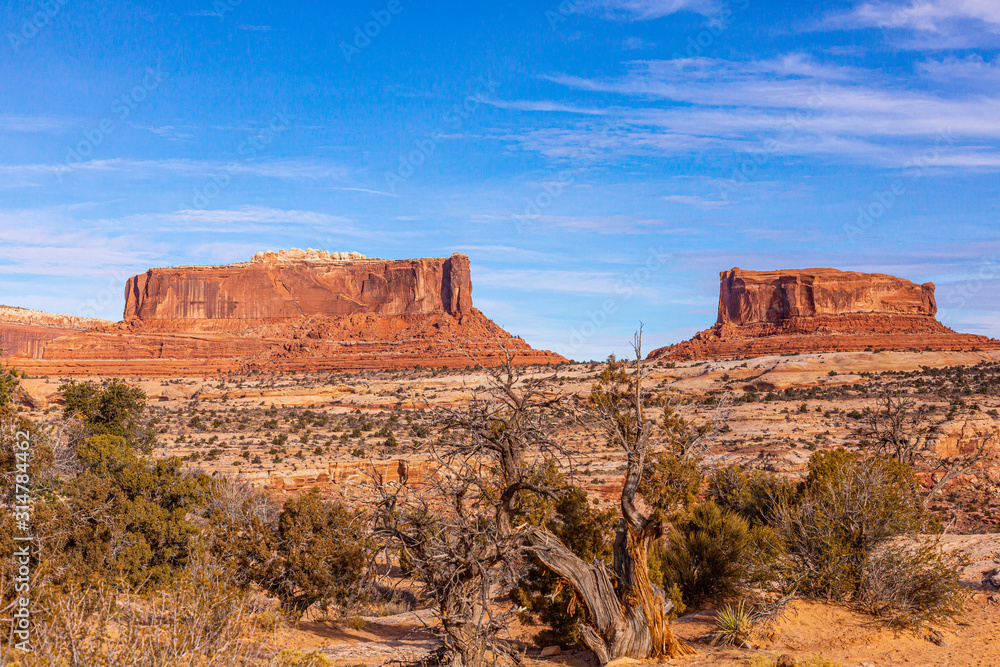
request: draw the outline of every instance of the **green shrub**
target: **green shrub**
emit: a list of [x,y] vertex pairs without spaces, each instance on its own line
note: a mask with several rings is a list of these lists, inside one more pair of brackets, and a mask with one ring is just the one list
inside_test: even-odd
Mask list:
[[365,583],[368,547],[361,521],[341,504],[323,500],[316,489],[289,499],[279,511],[273,501],[261,492],[223,483],[215,490],[209,515],[213,553],[234,568],[233,574],[243,583],[254,582],[279,599],[283,610],[293,616],[299,616],[315,603],[347,603],[361,593]]
[[796,505],[781,505],[776,521],[793,566],[790,571],[795,586],[805,594],[830,599],[847,599],[858,593],[863,564],[876,547],[890,539],[919,530],[927,524],[928,517],[921,503],[917,485],[909,466],[891,460],[863,458],[857,454],[838,449],[814,454],[810,459],[808,476],[803,484]]
[[130,386],[121,380],[113,378],[105,388],[92,382],[78,383],[74,381],[59,387],[65,401],[64,414],[67,419],[78,418],[82,421],[87,436],[108,435],[122,437],[128,445],[147,453],[151,451],[155,441],[155,430],[142,421],[146,406],[146,394],[142,389]]
[[720,508],[710,500],[695,506],[686,517],[676,522],[668,535],[661,565],[665,587],[676,583],[682,593],[685,604],[730,598],[742,590],[759,585],[774,571],[772,559],[783,552],[774,530],[764,527],[751,529],[745,520],[736,514]]
[[708,495],[722,508],[738,514],[752,526],[773,526],[778,509],[795,503],[796,489],[794,484],[772,473],[758,472],[751,474],[744,471],[734,464],[720,469],[710,476],[708,482]]
[[100,575],[115,573],[137,586],[147,579],[154,583],[166,581],[174,570],[185,565],[191,553],[196,530],[188,515],[203,504],[209,479],[182,473],[178,458],[148,461],[133,450],[121,436],[98,435],[80,444],[77,454],[86,471],[67,482],[63,488],[63,502],[72,515],[81,518],[62,528],[70,532],[62,549],[74,564],[73,569],[78,576],[93,573]]
[[965,561],[961,558],[944,552],[936,542],[917,544],[899,540],[886,544],[869,554],[862,568],[858,602],[864,610],[894,627],[916,627],[928,622],[954,618],[961,610],[967,593],[960,583],[960,574]]
[[0,407],[9,405],[13,402],[20,388],[19,374],[12,366],[5,368],[0,368]]

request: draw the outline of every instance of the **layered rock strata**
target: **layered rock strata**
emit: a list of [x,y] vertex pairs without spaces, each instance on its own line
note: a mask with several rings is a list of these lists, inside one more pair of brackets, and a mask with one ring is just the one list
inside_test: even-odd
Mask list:
[[459,253],[450,257],[391,261],[365,258],[358,254],[294,250],[277,253],[259,253],[251,262],[222,266],[201,266],[153,269],[127,280],[123,323],[102,323],[87,330],[71,329],[19,350],[18,366],[36,374],[175,375],[249,370],[272,371],[346,370],[430,366],[455,367],[497,362],[505,347],[519,364],[564,362],[558,354],[537,351],[497,326],[472,305],[469,258]]
[[46,313],[22,308],[0,306],[0,355],[5,356],[40,357],[47,343],[52,340],[84,331],[91,328],[111,324],[109,321]]
[[762,272],[736,269],[720,273],[720,295],[717,323],[686,342],[652,351],[649,358],[690,359],[754,356],[777,354],[876,349],[963,350],[1000,348],[1000,342],[985,337],[954,332],[936,320],[935,286],[931,283],[919,284],[887,274],[847,272],[829,268]]

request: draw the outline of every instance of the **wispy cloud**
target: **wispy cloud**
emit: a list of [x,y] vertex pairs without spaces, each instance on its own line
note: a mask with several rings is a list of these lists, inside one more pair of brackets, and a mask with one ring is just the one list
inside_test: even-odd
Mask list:
[[660,198],[666,201],[706,209],[717,208],[726,206],[727,202],[709,198],[691,195],[667,195]]
[[994,0],[911,0],[904,2],[863,2],[846,11],[829,14],[818,24],[817,29],[836,30],[856,28],[878,28],[896,33],[895,37],[896,43],[906,48],[930,49],[962,48],[980,45],[997,44],[1000,33],[1000,5]]
[[[633,155],[672,155],[706,151],[821,156],[882,166],[904,166],[916,152],[938,143],[942,133],[955,138],[945,159],[935,165],[991,167],[1000,151],[1000,97],[996,89],[997,65],[981,59],[927,61],[917,66],[907,86],[876,71],[823,63],[801,53],[779,58],[741,62],[707,58],[631,61],[625,74],[615,77],[591,78],[569,75],[551,75],[544,78],[567,90],[614,95],[614,105],[594,108],[594,117],[605,108],[615,112],[592,122],[579,110],[580,119],[550,127],[536,127],[511,137],[524,147],[553,158],[594,160]],[[953,80],[947,87],[934,82],[946,79]]]
[[177,234],[195,232],[248,234],[256,231],[295,230],[323,230],[335,235],[357,237],[372,237],[373,233],[356,227],[352,220],[345,217],[312,211],[278,209],[269,207],[249,206],[235,209],[203,210],[193,209],[162,213],[147,213],[130,215],[115,219],[105,219],[100,221],[103,227],[127,229],[138,228],[162,233],[169,232]]
[[535,292],[554,292],[599,295],[609,295],[620,294],[622,290],[619,275],[594,271],[544,270],[534,269],[501,269],[479,268],[474,271],[474,284]]
[[590,115],[606,115],[609,111],[605,109],[599,109],[548,101],[510,100],[510,101],[491,99],[484,99],[483,102],[492,106],[499,108],[533,112],[551,112]]
[[705,15],[714,14],[718,9],[718,3],[713,0],[591,0],[582,3],[581,10],[613,20],[624,21],[642,21],[660,18],[683,11],[688,11]]
[[41,116],[22,116],[0,115],[0,132],[23,133],[60,132],[67,129],[70,125],[67,120]]
[[341,165],[314,160],[286,159],[251,162],[247,161],[200,160],[180,159],[145,160],[117,159],[91,160],[73,163],[0,164],[0,174],[10,174],[63,175],[75,172],[114,173],[136,178],[148,178],[165,173],[195,177],[209,176],[223,169],[232,174],[240,174],[285,180],[344,181],[349,174],[349,170]]
[[824,20],[827,26],[840,28],[861,27],[903,28],[931,32],[941,32],[949,29],[954,21],[972,20],[979,22],[992,31],[1000,33],[1000,5],[994,0],[913,0],[909,2],[894,2],[860,3],[849,11],[830,15]]

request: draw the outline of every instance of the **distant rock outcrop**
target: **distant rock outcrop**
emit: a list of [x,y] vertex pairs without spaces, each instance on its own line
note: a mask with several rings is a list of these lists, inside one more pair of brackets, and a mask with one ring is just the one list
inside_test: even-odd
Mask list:
[[750,271],[737,268],[721,273],[718,318],[715,326],[682,343],[652,351],[649,358],[694,359],[792,353],[878,349],[1000,349],[1000,342],[979,336],[956,333],[936,320],[935,286],[931,283],[921,285],[886,274],[847,272],[828,268],[778,271]]
[[790,320],[828,315],[838,316],[852,314],[920,315],[934,318],[937,312],[933,283],[918,285],[910,281],[885,274],[848,272],[831,269],[816,269],[758,272],[735,268],[720,274],[721,282],[718,324],[743,325],[765,323],[777,324]]
[[48,341],[64,336],[74,334],[91,328],[113,324],[104,320],[46,313],[28,309],[4,306],[0,306],[0,353],[4,356],[25,356],[32,357],[39,356]]
[[446,314],[459,316],[472,310],[470,264],[467,256],[458,253],[448,258],[402,260],[332,259],[329,253],[294,251],[258,254],[253,262],[223,266],[187,267],[152,269],[129,280],[126,287],[124,321],[138,328],[165,331],[223,331],[309,316],[344,316],[359,313],[371,313],[381,316]]
[[295,250],[258,253],[251,262],[222,266],[199,266],[152,269],[126,282],[124,322],[113,324],[101,321],[88,328],[73,326],[18,347],[18,365],[34,374],[173,375],[239,370],[288,371],[391,368],[421,366],[464,366],[497,363],[505,349],[517,364],[558,363],[565,360],[554,353],[535,351],[519,337],[511,336],[473,307],[469,257],[458,253],[450,257],[403,260],[366,259],[358,253]]

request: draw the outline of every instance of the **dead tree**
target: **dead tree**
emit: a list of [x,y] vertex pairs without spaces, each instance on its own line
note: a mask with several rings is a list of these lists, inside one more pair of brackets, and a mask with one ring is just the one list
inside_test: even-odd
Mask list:
[[663,534],[663,512],[657,509],[646,515],[637,508],[637,497],[655,424],[644,415],[645,397],[643,393],[644,366],[641,361],[641,329],[634,340],[635,364],[631,374],[625,362],[611,360],[591,395],[591,403],[610,443],[621,449],[627,457],[625,481],[620,500],[620,518],[614,546],[613,569],[610,573],[603,565],[585,562],[560,543],[555,537],[541,530],[531,531],[531,544],[541,561],[571,585],[588,610],[590,622],[581,629],[583,641],[598,657],[602,665],[616,658],[668,658],[696,654],[695,650],[679,641],[673,633],[667,615],[672,606],[661,589],[652,584],[648,575],[648,554],[653,541]]
[[875,405],[864,410],[862,415],[863,423],[858,433],[862,446],[877,457],[892,459],[908,465],[913,465],[919,456],[921,443],[928,427],[928,410],[923,406],[917,407],[915,401],[907,396],[897,387],[888,386],[881,389],[876,398]]
[[[863,424],[857,433],[862,447],[874,456],[889,458],[911,466],[920,465],[934,472],[942,472],[941,476],[925,496],[923,505],[928,506],[934,497],[953,479],[966,474],[981,474],[984,464],[996,458],[989,447],[991,437],[979,437],[976,447],[970,452],[956,457],[939,458],[926,450],[925,445],[931,427],[929,411],[925,406],[917,406],[916,401],[906,396],[899,387],[887,386],[882,389],[873,407],[866,408],[863,413]],[[958,441],[966,440],[965,426]]]
[[514,646],[501,635],[515,614],[509,607],[496,602],[515,585],[524,569],[528,531],[521,518],[529,511],[531,499],[556,495],[538,474],[541,463],[559,446],[548,438],[546,426],[548,414],[562,399],[544,392],[545,380],[525,377],[508,356],[504,365],[494,369],[478,369],[487,375],[485,390],[476,390],[468,406],[461,409],[440,407],[437,426],[458,436],[457,442],[435,445],[436,469],[424,476],[425,481],[417,483],[404,478],[390,484],[376,475],[375,486],[382,499],[376,511],[375,534],[396,545],[411,576],[424,585],[424,596],[433,600],[441,619],[442,659],[454,667],[473,667],[496,662],[520,662]]
[[[995,456],[989,447],[992,436],[979,436],[974,450],[970,453],[961,456],[941,459],[936,470],[944,470],[943,474],[928,492],[924,500],[924,505],[929,506],[933,498],[952,480],[962,475],[983,473],[989,479],[982,469],[984,463],[994,460]],[[963,426],[961,441],[965,435],[965,430]]]

